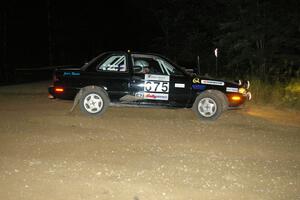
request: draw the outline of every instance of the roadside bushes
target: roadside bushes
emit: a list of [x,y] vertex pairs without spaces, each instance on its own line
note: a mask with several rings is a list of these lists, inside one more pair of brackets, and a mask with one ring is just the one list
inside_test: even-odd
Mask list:
[[259,79],[250,79],[251,81],[251,87],[250,89],[253,96],[253,101],[251,101],[255,104],[268,104],[276,106],[292,108],[300,110],[300,80],[298,77],[297,79],[293,79],[287,82],[283,82],[277,81],[273,82],[263,81]]

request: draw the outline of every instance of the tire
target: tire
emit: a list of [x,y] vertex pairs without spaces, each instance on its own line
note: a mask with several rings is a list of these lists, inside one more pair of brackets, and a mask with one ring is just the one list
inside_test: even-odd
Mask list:
[[101,88],[92,86],[88,86],[90,87],[83,88],[83,90],[79,101],[80,107],[81,112],[91,116],[99,116],[103,114],[107,109],[107,108],[109,105],[110,101],[108,96],[105,91]]
[[200,119],[207,120],[215,120],[221,115],[224,110],[224,104],[225,106],[224,99],[218,93],[217,91],[209,90],[210,91],[206,91],[198,95],[193,105],[193,109],[194,111]]

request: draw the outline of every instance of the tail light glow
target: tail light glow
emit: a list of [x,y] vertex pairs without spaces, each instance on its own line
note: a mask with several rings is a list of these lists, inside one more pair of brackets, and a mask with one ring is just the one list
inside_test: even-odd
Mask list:
[[57,87],[58,88],[56,88],[53,90],[57,93],[61,93],[64,92],[64,88]]

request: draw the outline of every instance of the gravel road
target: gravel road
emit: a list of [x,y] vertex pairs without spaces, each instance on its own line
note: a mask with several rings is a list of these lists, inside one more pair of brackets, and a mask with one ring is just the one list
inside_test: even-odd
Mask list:
[[64,200],[95,199],[108,200],[112,199],[145,200],[173,199],[184,200],[212,199],[233,200],[247,199],[252,200],[275,200],[280,199],[295,200],[300,198],[300,113],[292,110],[280,110],[270,107],[248,105],[245,109],[225,112],[216,122],[202,122],[190,109],[166,109],[110,107],[102,117],[96,118],[84,116],[77,110],[71,114],[67,111],[73,106],[71,101],[51,100],[47,98],[47,82],[36,83],[0,87],[0,199],[7,200]]

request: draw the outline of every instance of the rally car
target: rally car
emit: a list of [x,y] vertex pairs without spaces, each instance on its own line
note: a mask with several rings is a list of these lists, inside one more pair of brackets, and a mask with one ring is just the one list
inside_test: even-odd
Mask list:
[[233,82],[213,79],[199,76],[187,72],[182,68],[178,66],[168,59],[158,54],[126,52],[119,51],[117,52],[106,52],[101,54],[90,61],[80,68],[61,68],[54,71],[53,84],[48,88],[49,94],[49,98],[70,99],[74,99],[74,106],[79,103],[81,111],[89,115],[100,115],[104,113],[109,105],[130,105],[139,107],[177,107],[192,108],[201,119],[213,120],[218,118],[222,112],[228,109],[240,107],[245,101],[251,99],[251,94],[249,90],[250,85],[249,81],[241,81]]

